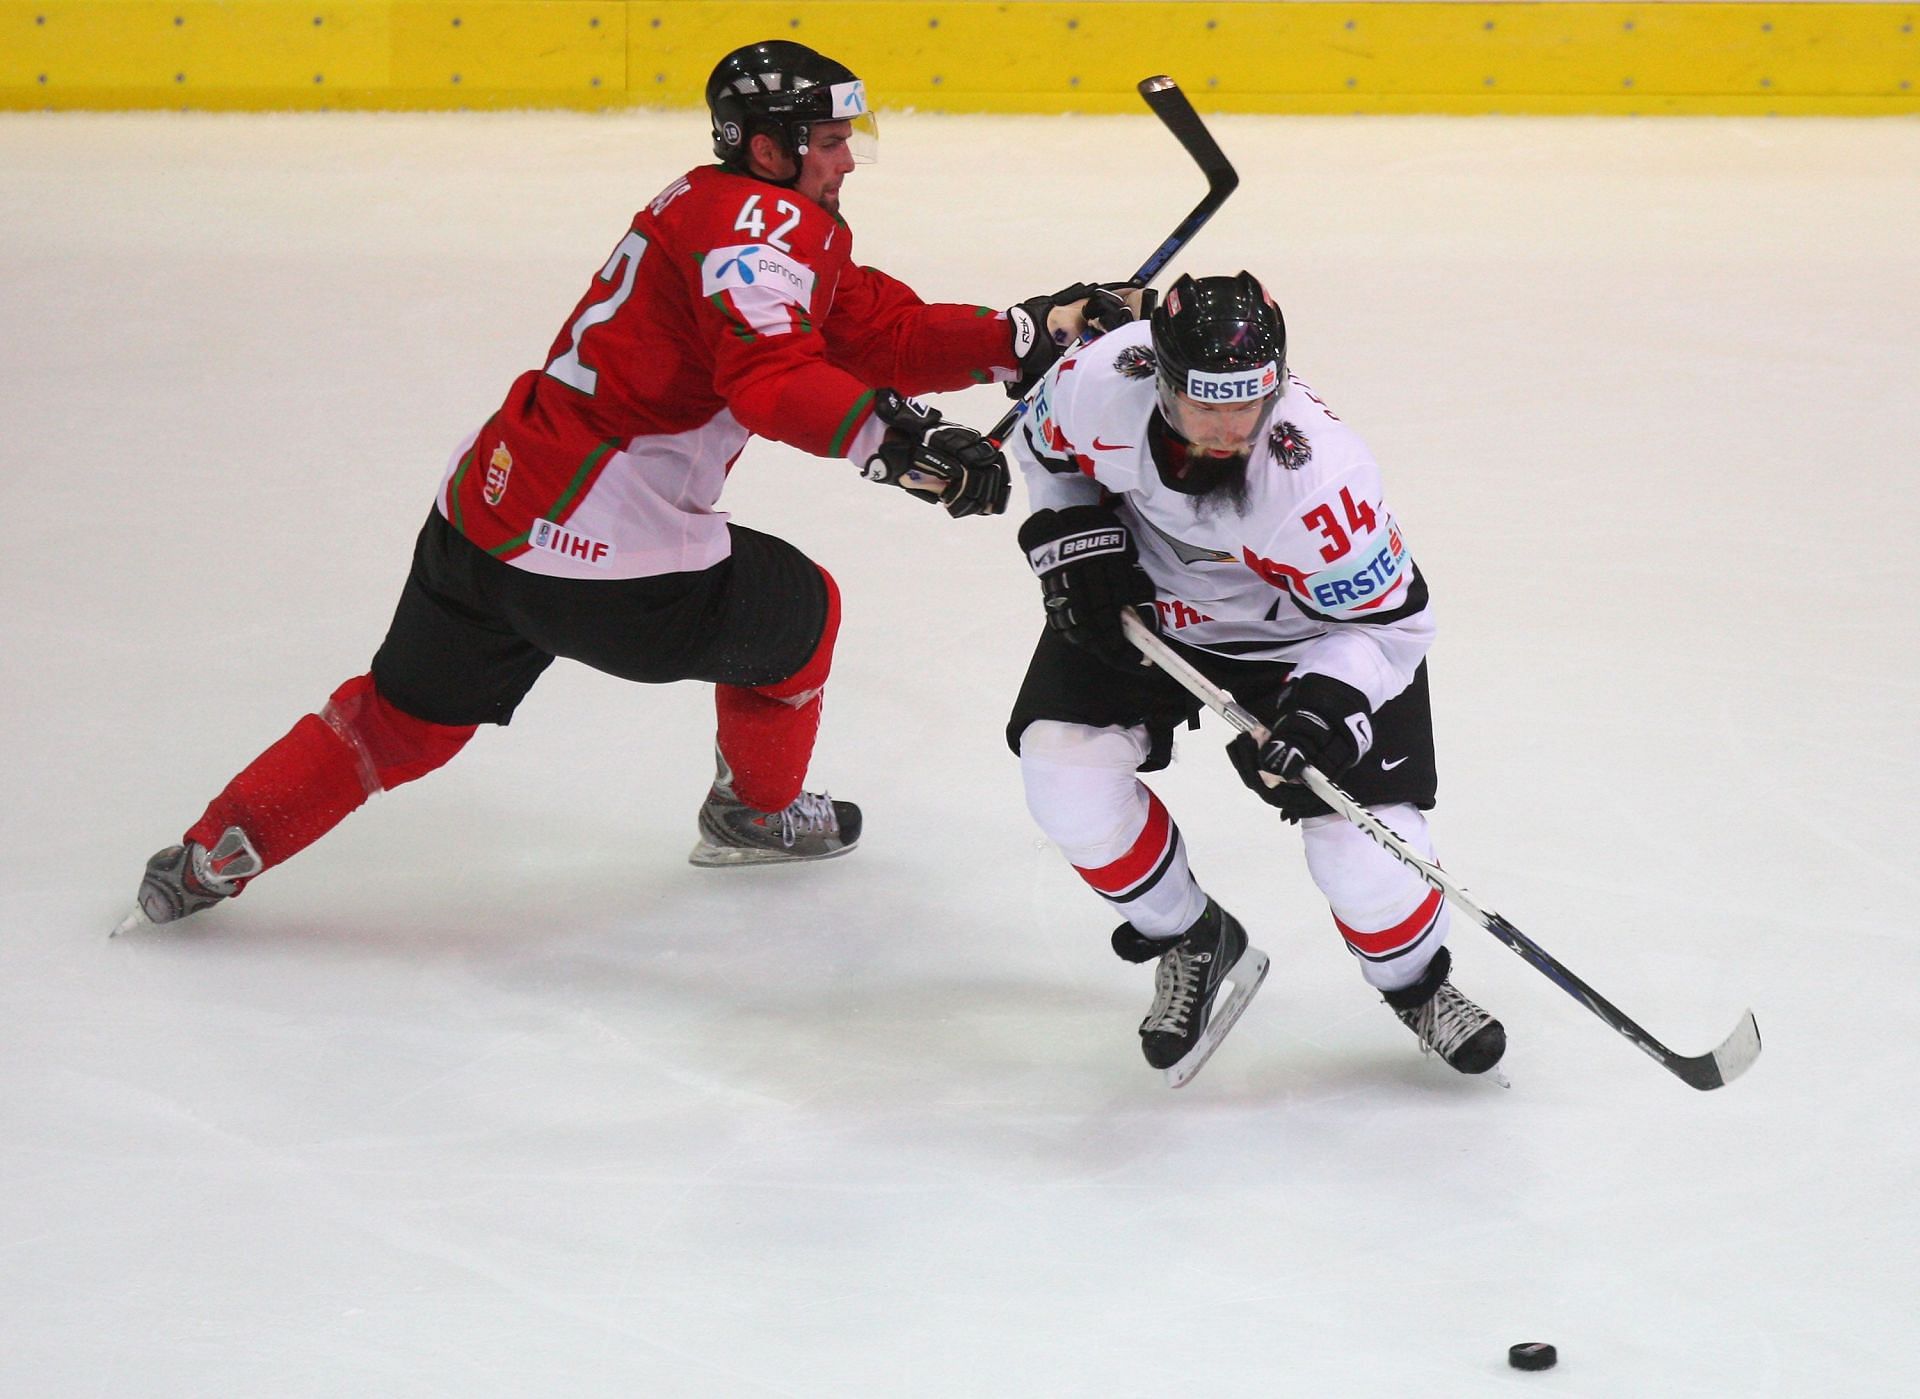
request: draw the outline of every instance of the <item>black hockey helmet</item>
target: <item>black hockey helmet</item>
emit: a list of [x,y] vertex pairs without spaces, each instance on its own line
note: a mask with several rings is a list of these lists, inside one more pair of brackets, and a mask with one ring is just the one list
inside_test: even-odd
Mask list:
[[771,135],[796,161],[808,151],[811,128],[815,122],[843,120],[853,122],[855,159],[872,159],[877,142],[877,123],[867,106],[864,85],[847,67],[800,43],[783,40],[768,40],[738,48],[719,61],[706,84],[706,100],[712,124],[714,153],[724,165],[744,170],[751,136],[760,131]]
[[[1219,450],[1218,423],[1229,418],[1248,452],[1266,429],[1285,387],[1286,331],[1279,307],[1252,274],[1243,271],[1236,275],[1199,278],[1183,275],[1160,301],[1151,318],[1151,336],[1157,366],[1160,414],[1166,426],[1186,444]],[[1257,406],[1258,414],[1242,411]]]

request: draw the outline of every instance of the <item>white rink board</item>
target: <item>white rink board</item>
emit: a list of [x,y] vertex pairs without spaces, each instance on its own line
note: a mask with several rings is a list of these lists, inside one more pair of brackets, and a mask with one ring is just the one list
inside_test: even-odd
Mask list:
[[[1186,832],[1195,869],[1274,957],[1267,986],[1199,1080],[1172,1095],[1135,1048],[1150,980],[1106,951],[1109,917],[1032,828],[1000,730],[1040,617],[1008,520],[952,522],[835,464],[755,444],[727,493],[737,520],[789,536],[837,574],[848,605],[815,778],[867,808],[863,849],[817,869],[703,872],[684,863],[709,762],[710,700],[696,685],[648,691],[557,665],[515,719],[193,926],[107,942],[149,852],[177,835],[230,773],[368,662],[447,451],[540,356],[634,209],[705,151],[699,118],[680,116],[30,117],[0,121],[0,378],[6,405],[0,629],[8,712],[0,862],[0,1392],[22,1395],[901,1396],[1894,1395],[1909,1383],[1908,1301],[1920,1287],[1913,829],[1920,237],[1920,126],[1905,121],[1217,119],[1246,182],[1183,265],[1261,273],[1286,308],[1295,367],[1371,442],[1435,598],[1440,850],[1454,874],[1677,1050],[1705,1050],[1752,1005],[1768,1049],[1745,1080],[1702,1096],[1666,1076],[1476,928],[1455,925],[1459,982],[1508,1024],[1510,1092],[1425,1062],[1350,966],[1286,830],[1237,787],[1212,720],[1156,784]],[[845,196],[862,255],[934,297],[1007,302],[1087,275],[1125,276],[1201,193],[1198,175],[1150,120],[892,118]],[[1553,1375],[1509,1372],[1507,1345],[1557,1343]],[[983,427],[1005,404],[985,387],[943,405]]]

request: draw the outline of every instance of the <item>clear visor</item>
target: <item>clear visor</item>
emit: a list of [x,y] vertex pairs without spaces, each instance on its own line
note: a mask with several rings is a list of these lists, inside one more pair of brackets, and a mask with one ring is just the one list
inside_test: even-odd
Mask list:
[[1189,372],[1184,381],[1160,382],[1160,406],[1168,425],[1188,443],[1194,454],[1224,456],[1249,455],[1268,427],[1282,396],[1277,366],[1270,363],[1257,369],[1228,373]]
[[849,121],[852,128],[848,138],[849,150],[857,164],[877,162],[878,148],[877,117],[870,108],[863,81],[855,78],[848,81],[832,84],[829,90],[831,119]]
[[856,163],[869,164],[877,162],[879,141],[877,115],[869,110],[852,119],[852,129],[848,139],[849,149]]
[[853,117],[818,120],[796,129],[800,139],[799,154],[804,155],[816,144],[829,144],[835,141],[844,141],[847,150],[856,163],[869,164],[876,162],[878,157],[878,138],[877,116],[871,112],[863,112]]

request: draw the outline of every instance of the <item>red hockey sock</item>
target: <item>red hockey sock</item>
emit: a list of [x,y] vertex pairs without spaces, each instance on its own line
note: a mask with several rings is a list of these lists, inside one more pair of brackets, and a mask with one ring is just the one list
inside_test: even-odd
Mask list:
[[418,778],[447,762],[475,732],[477,726],[439,726],[401,712],[379,695],[369,674],[345,683],[334,692],[322,715],[309,714],[231,780],[184,838],[211,849],[230,825],[245,831],[265,869],[281,863],[324,835],[372,795]]
[[800,794],[818,730],[822,704],[821,692],[829,673],[840,619],[840,594],[831,575],[820,569],[827,591],[827,611],[819,641],[809,660],[788,679],[759,687],[716,686],[717,740],[721,753],[732,772],[734,792],[749,807],[766,812],[781,811]]

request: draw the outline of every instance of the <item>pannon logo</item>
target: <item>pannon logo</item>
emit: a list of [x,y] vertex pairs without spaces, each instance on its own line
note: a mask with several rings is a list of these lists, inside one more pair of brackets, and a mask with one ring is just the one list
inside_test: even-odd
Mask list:
[[724,250],[734,253],[732,257],[720,263],[714,273],[716,279],[723,280],[729,277],[737,269],[740,280],[748,286],[756,282],[756,275],[753,267],[747,259],[761,250],[758,244],[739,248]]

